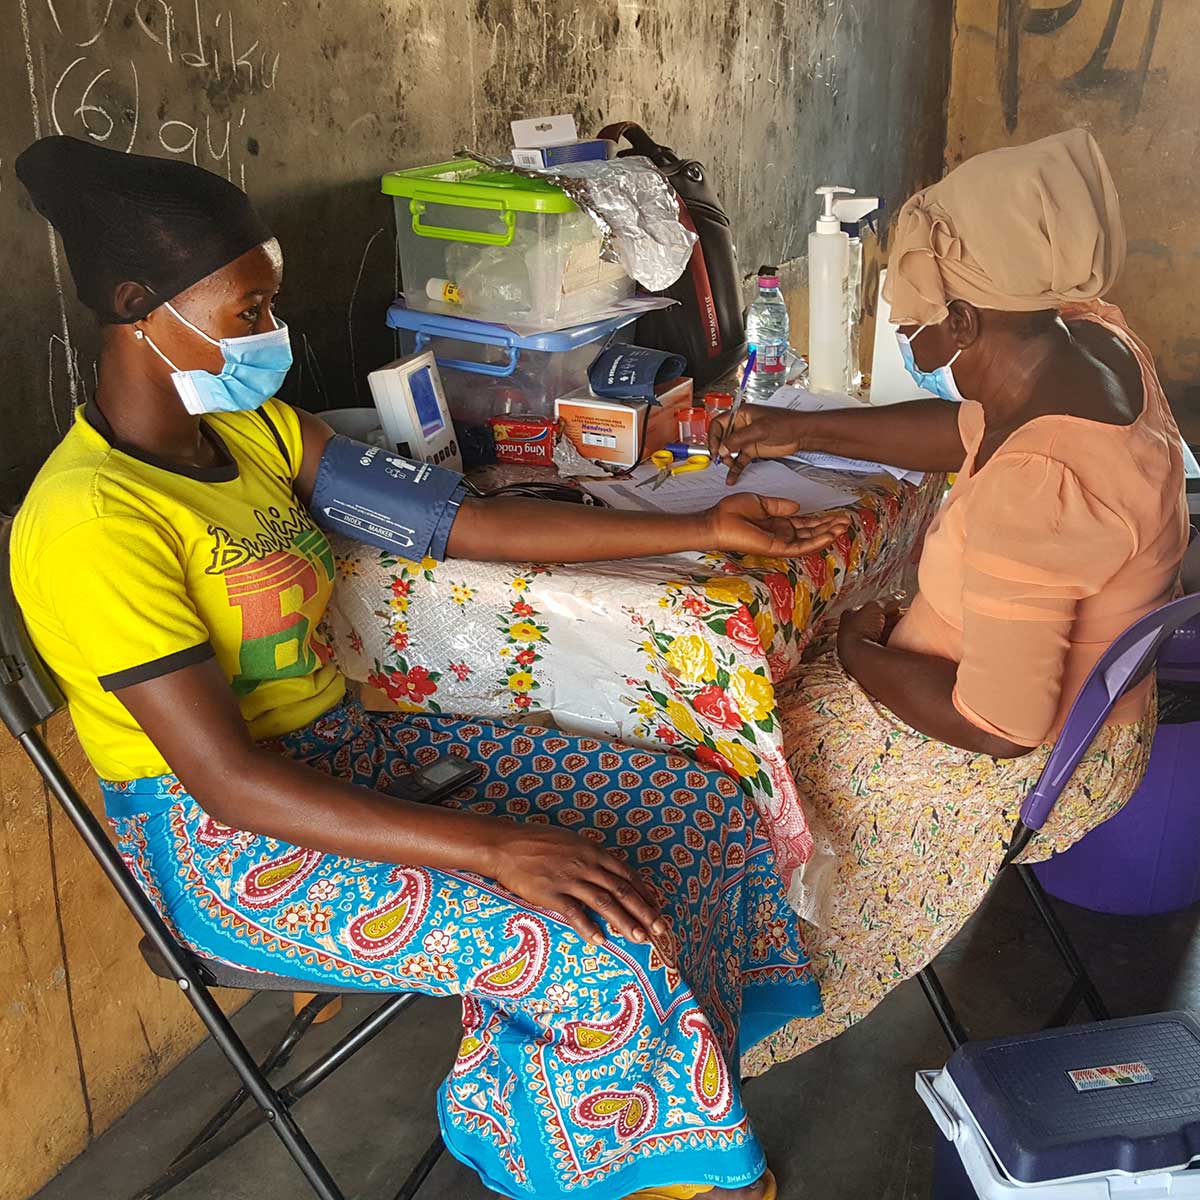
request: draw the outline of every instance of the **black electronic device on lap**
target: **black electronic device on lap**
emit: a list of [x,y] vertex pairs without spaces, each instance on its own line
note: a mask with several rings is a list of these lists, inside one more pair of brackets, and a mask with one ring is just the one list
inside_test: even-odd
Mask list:
[[478,781],[485,773],[484,765],[453,756],[442,756],[429,763],[419,766],[396,782],[389,792],[398,798],[426,804],[437,803],[460,788]]

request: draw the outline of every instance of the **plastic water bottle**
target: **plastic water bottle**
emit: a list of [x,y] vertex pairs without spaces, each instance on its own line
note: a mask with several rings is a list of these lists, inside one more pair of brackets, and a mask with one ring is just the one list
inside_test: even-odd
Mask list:
[[745,325],[748,349],[755,351],[755,362],[747,382],[746,399],[751,402],[760,402],[770,398],[785,382],[789,342],[789,322],[788,311],[780,291],[777,267],[765,265],[758,268],[758,293],[748,309]]

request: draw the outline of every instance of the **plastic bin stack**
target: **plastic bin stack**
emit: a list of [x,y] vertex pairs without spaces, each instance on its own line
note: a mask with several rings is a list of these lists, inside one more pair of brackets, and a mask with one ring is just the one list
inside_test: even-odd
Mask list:
[[435,165],[388,173],[382,180],[383,193],[393,196],[404,294],[408,307],[451,316],[544,329],[562,328],[591,321],[615,302],[633,295],[634,283],[620,266],[601,259],[602,238],[593,221],[560,189],[543,180],[492,169],[466,158]]
[[388,325],[401,332],[405,353],[433,348],[455,424],[482,426],[493,415],[553,416],[555,398],[585,386],[587,366],[618,329],[635,321],[635,314],[612,315],[615,304],[633,295],[635,284],[622,268],[601,258],[602,239],[593,222],[563,191],[546,181],[462,159],[385,174],[381,190],[394,200],[403,293],[388,312]]

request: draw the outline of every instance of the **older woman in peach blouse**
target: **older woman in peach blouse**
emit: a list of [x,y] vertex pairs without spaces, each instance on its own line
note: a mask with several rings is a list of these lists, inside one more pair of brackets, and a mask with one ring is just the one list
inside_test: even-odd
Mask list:
[[[1179,436],[1149,354],[1117,309],[1100,301],[1120,273],[1126,246],[1115,187],[1092,136],[1078,130],[972,159],[906,203],[898,218],[887,286],[903,354],[914,378],[937,396],[887,408],[804,413],[749,407],[740,413],[723,449],[739,463],[814,449],[926,471],[957,472],[957,479],[926,538],[919,566],[919,593],[900,621],[872,605],[842,619],[836,653],[814,663],[783,698],[786,744],[819,846],[794,897],[808,921],[806,940],[821,981],[826,1016],[789,1026],[755,1049],[744,1066],[753,1073],[802,1051],[866,1015],[888,990],[930,962],[977,907],[1002,860],[1023,798],[1036,781],[1078,689],[1106,647],[1127,625],[1172,597],[1188,535]],[[1155,723],[1150,682],[1121,701],[1025,856],[1037,860],[1065,848],[1124,805],[1143,775]]]

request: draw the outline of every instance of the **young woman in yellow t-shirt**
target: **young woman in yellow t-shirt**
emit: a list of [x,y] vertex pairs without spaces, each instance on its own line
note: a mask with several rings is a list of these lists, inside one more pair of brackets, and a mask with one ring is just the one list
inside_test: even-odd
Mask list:
[[[210,956],[339,988],[384,987],[463,996],[465,1040],[438,1104],[447,1146],[499,1192],[531,1199],[575,1190],[597,1200],[643,1195],[760,1199],[775,1189],[738,1095],[737,1055],[791,1019],[820,1011],[819,997],[755,813],[736,784],[683,758],[487,722],[367,714],[350,698],[317,628],[334,583],[329,544],[308,509],[332,434],[322,421],[270,397],[288,362],[287,336],[272,312],[283,274],[279,247],[238,188],[184,163],[119,155],[95,145],[55,137],[35,144],[16,165],[37,206],[59,230],[81,297],[105,322],[97,390],[36,480],[13,530],[14,583],[36,644],[61,681],[127,862],[164,917],[193,949]],[[467,559],[578,561],[706,549],[796,555],[828,543],[845,518],[801,519],[787,502],[737,495],[698,515],[628,514],[520,499],[476,501],[451,488],[431,521],[430,551]],[[457,754],[485,766],[484,780],[442,805],[419,805],[389,795],[422,751]]]

